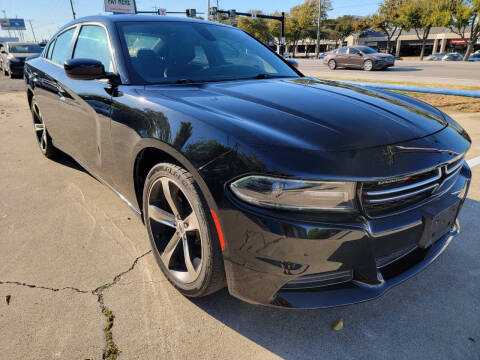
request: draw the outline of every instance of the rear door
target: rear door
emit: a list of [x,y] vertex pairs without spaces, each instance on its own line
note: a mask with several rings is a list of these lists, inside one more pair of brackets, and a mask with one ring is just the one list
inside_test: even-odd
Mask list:
[[70,55],[73,37],[76,31],[76,27],[72,27],[62,32],[53,40],[50,43],[45,56],[40,67],[35,70],[35,95],[42,117],[53,140],[55,145],[68,153],[71,153],[71,141],[68,137],[69,132],[65,125],[66,109],[64,105],[66,99],[69,95],[63,84],[66,77],[65,73],[63,69],[63,64]]

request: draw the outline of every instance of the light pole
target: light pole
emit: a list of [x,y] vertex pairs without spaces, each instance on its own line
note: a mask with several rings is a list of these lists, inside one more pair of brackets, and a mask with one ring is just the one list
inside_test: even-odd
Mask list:
[[30,24],[33,37],[35,42],[37,42],[34,30],[32,23],[32,20],[28,20],[28,21]]
[[318,59],[320,51],[320,40],[321,20],[322,4],[322,0],[318,0],[318,5],[319,9],[318,10],[317,29],[316,49],[316,58]]

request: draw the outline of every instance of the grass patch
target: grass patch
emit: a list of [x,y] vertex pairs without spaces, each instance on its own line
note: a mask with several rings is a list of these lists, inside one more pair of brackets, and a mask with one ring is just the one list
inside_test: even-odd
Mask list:
[[418,86],[438,88],[456,89],[465,90],[475,90],[480,91],[480,86],[468,86],[445,84],[435,84],[425,83],[406,81],[393,81],[379,80],[356,78],[347,78],[330,76],[316,77],[322,79],[327,79],[345,81],[350,81],[378,83],[390,84],[410,86]]
[[480,112],[480,98],[475,98],[465,97],[449,95],[431,94],[422,93],[414,92],[396,91],[397,92],[409,96],[416,98],[429,104],[435,107],[441,108],[443,110],[466,112],[472,113],[475,112]]
[[116,360],[119,354],[119,350],[113,339],[112,327],[113,327],[115,316],[112,311],[105,306],[102,307],[102,312],[107,319],[107,323],[104,327],[104,332],[107,344],[106,348],[103,355],[103,359],[108,360]]

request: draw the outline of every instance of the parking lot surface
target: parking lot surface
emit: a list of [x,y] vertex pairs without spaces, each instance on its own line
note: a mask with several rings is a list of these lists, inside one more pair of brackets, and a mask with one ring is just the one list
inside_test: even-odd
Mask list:
[[434,84],[443,84],[463,86],[480,86],[480,63],[466,62],[418,61],[403,61],[403,60],[396,61],[395,66],[385,71],[364,71],[360,69],[342,69],[330,70],[327,66],[323,64],[323,60],[296,59],[299,63],[299,68],[304,74],[309,76],[367,80],[411,82]]
[[[0,359],[101,359],[107,346],[106,336],[111,336],[120,353],[119,359],[183,359],[189,357],[200,359],[407,359],[480,359],[480,239],[478,233],[478,221],[480,217],[480,165],[473,168],[473,181],[470,193],[460,217],[462,232],[435,263],[417,276],[391,290],[379,299],[353,306],[305,311],[282,310],[250,305],[231,297],[226,290],[202,299],[190,300],[179,294],[165,279],[154,260],[143,224],[115,194],[88,174],[67,156],[51,162],[42,156],[35,141],[22,81],[0,78],[0,89],[11,89],[0,94],[0,175]],[[470,131],[474,144],[468,159],[480,156],[480,114],[450,114]],[[343,318],[344,328],[333,332],[331,326],[337,318]]]

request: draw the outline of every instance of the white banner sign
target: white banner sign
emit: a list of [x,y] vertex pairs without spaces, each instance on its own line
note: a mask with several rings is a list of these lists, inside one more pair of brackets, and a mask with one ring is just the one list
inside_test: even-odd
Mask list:
[[124,13],[130,13],[135,14],[136,10],[135,5],[135,0],[104,0],[105,7],[105,11],[107,12]]

